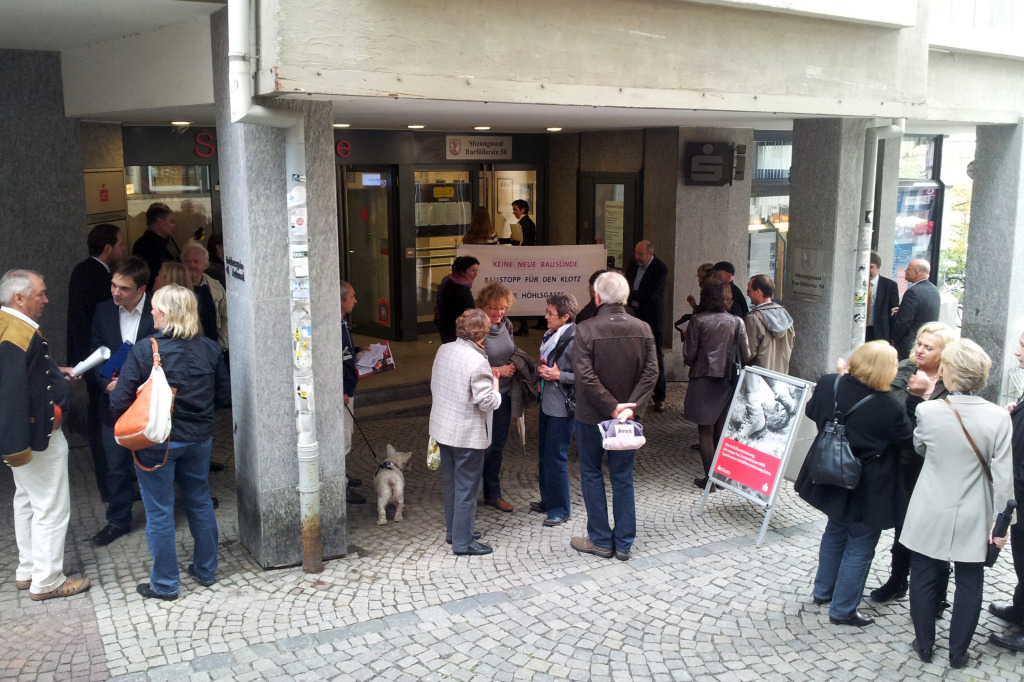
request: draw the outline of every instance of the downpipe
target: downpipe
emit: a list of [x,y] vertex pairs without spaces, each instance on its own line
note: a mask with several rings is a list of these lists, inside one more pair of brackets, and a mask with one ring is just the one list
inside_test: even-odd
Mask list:
[[315,423],[315,397],[312,363],[313,341],[309,274],[305,158],[304,117],[301,113],[283,109],[274,109],[252,104],[253,86],[249,42],[251,9],[249,0],[228,0],[228,57],[230,110],[232,122],[276,127],[285,129],[286,203],[288,219],[289,281],[291,303],[293,386],[297,435],[298,480],[301,527],[302,569],[306,574],[323,572],[319,465],[319,451]]
[[892,125],[867,128],[865,135],[865,145],[863,166],[860,214],[861,218],[857,242],[854,293],[854,303],[850,344],[851,351],[863,343],[866,330],[867,308],[867,295],[869,278],[870,256],[874,222],[874,201],[877,176],[878,145],[881,140],[899,138],[903,136],[905,127],[905,118],[893,119]]

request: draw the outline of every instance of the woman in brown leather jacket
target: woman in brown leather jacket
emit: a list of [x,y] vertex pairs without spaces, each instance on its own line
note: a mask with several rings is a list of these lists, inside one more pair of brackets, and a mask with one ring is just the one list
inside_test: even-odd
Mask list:
[[688,326],[684,348],[684,362],[690,367],[689,380],[684,406],[684,417],[698,425],[699,445],[705,476],[694,480],[696,487],[705,488],[716,445],[721,436],[737,376],[737,364],[746,361],[750,355],[746,333],[741,319],[727,312],[732,304],[731,286],[719,276],[712,275],[705,279],[701,288],[701,312],[694,315]]

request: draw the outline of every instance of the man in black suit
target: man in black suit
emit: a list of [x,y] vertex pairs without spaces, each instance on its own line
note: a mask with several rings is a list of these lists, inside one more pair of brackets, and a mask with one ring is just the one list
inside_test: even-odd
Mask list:
[[869,280],[865,341],[870,341],[878,339],[889,341],[891,337],[891,311],[899,306],[899,299],[898,286],[895,281],[881,276],[879,273],[881,265],[881,257],[873,250],[870,255]]
[[153,285],[163,262],[171,261],[178,262],[180,258],[180,249],[173,237],[175,226],[172,210],[165,203],[157,202],[150,205],[146,212],[147,231],[134,242],[132,249],[132,254],[141,258],[146,262],[150,272],[149,279],[146,283],[148,290],[152,291]]
[[906,269],[906,279],[909,284],[898,309],[892,320],[891,342],[896,348],[900,359],[906,359],[914,346],[918,330],[924,323],[939,320],[940,296],[938,289],[928,279],[931,267],[927,260],[915,259],[910,262]]
[[634,252],[634,260],[628,267],[626,278],[630,286],[630,293],[628,299],[628,311],[649,325],[654,336],[659,370],[658,379],[653,392],[653,409],[659,413],[665,410],[666,386],[662,345],[662,330],[664,323],[664,295],[668,272],[665,264],[654,255],[654,248],[650,241],[644,240],[636,244]]
[[750,311],[743,291],[734,282],[735,269],[733,263],[726,261],[720,261],[713,266],[712,271],[720,274],[724,280],[730,284],[733,302],[729,312],[735,316],[744,319]]
[[[1017,522],[1010,527],[1010,543],[1014,568],[1018,581],[1014,591],[1011,603],[990,603],[989,608],[990,613],[1011,624],[1024,627],[1024,519],[1018,509]],[[1013,427],[1011,443],[1015,499],[1020,503],[1024,498],[1024,395],[1017,402],[1007,406],[1010,412]],[[1015,651],[1024,651],[1024,630],[999,634],[993,633],[988,637],[993,644]],[[1021,335],[1015,354],[1020,367],[1024,370],[1024,334]]]
[[[151,298],[146,292],[150,271],[143,259],[133,256],[121,262],[113,272],[111,286],[112,299],[100,303],[96,309],[92,325],[92,350],[104,345],[114,353],[126,342],[133,344],[155,332],[151,307]],[[96,546],[106,545],[130,531],[134,496],[132,485],[132,455],[127,449],[117,444],[114,435],[114,419],[110,410],[109,395],[117,385],[117,373],[105,377],[102,365],[94,370],[94,376],[102,390],[100,420],[107,465],[107,484],[109,499],[106,515],[107,525],[92,538]]]
[[[68,287],[67,332],[67,364],[73,367],[90,354],[91,330],[93,315],[98,304],[111,298],[110,281],[110,269],[118,264],[124,255],[125,243],[117,226],[105,223],[93,227],[87,238],[89,257],[76,265],[71,274]],[[102,499],[107,501],[106,460],[101,434],[99,414],[101,391],[92,374],[87,374],[85,380],[88,397],[87,426],[97,484]]]

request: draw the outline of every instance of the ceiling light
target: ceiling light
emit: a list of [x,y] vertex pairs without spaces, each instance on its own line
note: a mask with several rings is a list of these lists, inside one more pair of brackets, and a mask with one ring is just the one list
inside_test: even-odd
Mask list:
[[187,126],[191,125],[192,121],[171,121],[170,124],[174,126]]
[[548,127],[546,130],[549,132],[558,132],[562,131],[562,127]]
[[422,129],[426,126],[419,124],[412,124],[407,126],[410,129]]
[[346,128],[350,127],[350,124],[344,123],[335,123],[334,125],[333,123],[333,128]]
[[474,130],[481,131],[486,131],[491,129],[491,127],[489,126],[476,126],[475,125]]

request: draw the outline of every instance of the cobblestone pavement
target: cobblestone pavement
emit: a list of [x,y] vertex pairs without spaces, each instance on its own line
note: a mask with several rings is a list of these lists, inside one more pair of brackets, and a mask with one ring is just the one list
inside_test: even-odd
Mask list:
[[[0,679],[277,680],[895,680],[900,679],[1021,680],[1021,657],[989,645],[986,637],[1005,628],[986,613],[982,615],[967,670],[953,671],[946,666],[946,617],[940,623],[935,662],[923,665],[909,649],[913,636],[905,599],[893,605],[863,604],[877,624],[861,629],[829,625],[826,608],[813,607],[809,594],[823,518],[783,486],[764,546],[754,547],[762,510],[730,493],[714,494],[702,517],[696,514],[700,493],[690,482],[699,472],[694,427],[681,418],[683,384],[670,384],[667,412],[649,415],[645,431],[649,443],[638,455],[635,469],[638,529],[632,560],[626,563],[577,554],[567,543],[586,529],[574,454],[571,458],[573,521],[557,528],[541,527],[542,516],[526,511],[536,492],[536,415],[529,413],[526,451],[515,434],[510,437],[503,468],[504,496],[517,507],[511,514],[480,506],[477,525],[496,552],[486,557],[455,557],[444,540],[440,474],[425,468],[426,417],[367,422],[363,427],[378,452],[388,443],[414,452],[414,468],[407,476],[405,522],[376,526],[375,505],[349,506],[350,554],[326,563],[324,573],[310,577],[297,568],[262,570],[238,542],[229,412],[220,413],[214,460],[227,462],[227,471],[210,475],[214,494],[220,498],[220,568],[216,585],[205,589],[183,574],[192,547],[183,516],[179,514],[179,556],[182,570],[181,597],[172,603],[141,599],[134,586],[147,579],[150,562],[144,535],[144,509],[137,503],[132,533],[104,548],[94,548],[88,540],[105,522],[85,446],[71,451],[72,514],[66,568],[94,580],[86,595],[36,603],[14,588],[16,553],[10,502],[14,486],[8,469],[0,470],[0,622],[3,626]],[[1006,599],[1014,583],[1008,550],[997,567],[986,572],[985,600]],[[349,464],[351,474],[370,482],[375,465],[358,432]],[[868,587],[886,579],[890,532],[881,541]]]

